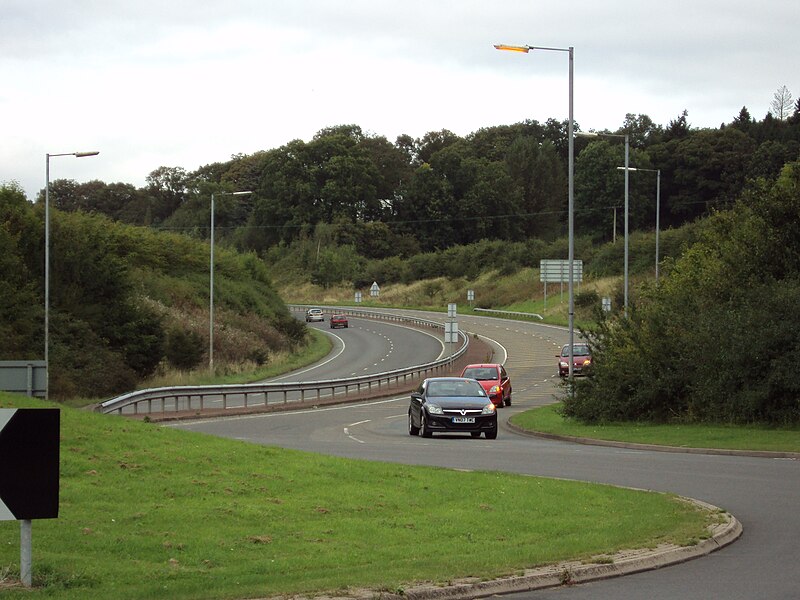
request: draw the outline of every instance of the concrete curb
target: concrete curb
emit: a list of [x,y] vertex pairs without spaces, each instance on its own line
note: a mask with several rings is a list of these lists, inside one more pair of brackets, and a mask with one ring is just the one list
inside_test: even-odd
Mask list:
[[724,449],[684,447],[658,445],[627,442],[570,436],[527,430],[507,421],[508,428],[519,434],[547,439],[581,444],[653,451],[679,453],[752,457],[763,458],[779,458],[800,459],[800,453],[795,452]]
[[[335,600],[374,600],[378,598],[385,600],[465,600],[502,594],[532,591],[547,588],[583,583],[656,569],[680,563],[707,555],[733,542],[740,537],[743,531],[741,524],[734,516],[704,502],[688,498],[682,498],[700,509],[720,516],[721,521],[709,527],[709,537],[692,546],[679,546],[672,544],[664,544],[655,548],[621,551],[613,555],[600,557],[602,562],[586,562],[570,561],[527,570],[521,575],[486,581],[475,578],[456,580],[447,585],[424,584],[402,589],[402,593],[392,593],[373,590],[350,590],[335,596]],[[325,600],[327,596],[314,596],[314,600]]]
[[422,586],[404,590],[404,597],[416,600],[440,599],[457,600],[500,594],[529,591],[550,587],[582,583],[661,568],[704,556],[733,542],[742,534],[742,526],[736,518],[706,503],[691,499],[685,499],[705,510],[725,515],[725,522],[710,527],[710,537],[692,546],[662,545],[656,548],[620,552],[612,556],[603,558],[611,561],[599,563],[567,562],[525,571],[524,575],[488,581],[456,582],[448,587]]

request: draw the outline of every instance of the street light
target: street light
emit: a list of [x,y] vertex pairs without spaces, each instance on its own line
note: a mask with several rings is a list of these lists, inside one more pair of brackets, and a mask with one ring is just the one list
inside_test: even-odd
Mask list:
[[213,372],[213,351],[214,329],[214,237],[215,215],[215,195],[226,196],[234,196],[249,195],[253,193],[252,191],[239,191],[235,192],[216,192],[211,194],[210,236],[210,280],[209,289],[210,299],[209,306],[210,310],[209,321],[209,370]]
[[[660,169],[649,169],[628,167],[628,171],[636,171],[653,172],[657,173],[656,202],[656,225],[655,248],[655,279],[658,283],[659,275],[659,245],[660,223]],[[618,170],[624,170],[626,167],[617,167]]]
[[628,243],[629,217],[629,171],[631,170],[629,166],[629,134],[618,134],[587,132],[580,132],[575,135],[582,137],[607,137],[624,139],[625,147],[625,166],[621,168],[625,171],[624,204],[624,316],[628,317],[628,295],[629,247]]
[[78,152],[46,154],[46,176],[45,199],[45,283],[44,281],[45,309],[44,358],[45,362],[45,399],[49,399],[49,307],[50,303],[49,298],[50,262],[50,230],[49,207],[50,157],[67,156],[72,156],[79,158],[94,156],[98,155],[100,151],[86,151],[84,152]]
[[574,48],[537,47],[528,45],[520,46],[497,44],[493,46],[498,50],[527,53],[531,50],[542,50],[568,53],[568,240],[568,290],[569,302],[568,307],[569,347],[569,367],[568,374],[571,390],[573,381],[573,366],[574,358],[573,353],[574,331],[574,294],[573,290],[574,272],[574,142],[573,128],[574,120],[573,102],[574,78],[573,74]]

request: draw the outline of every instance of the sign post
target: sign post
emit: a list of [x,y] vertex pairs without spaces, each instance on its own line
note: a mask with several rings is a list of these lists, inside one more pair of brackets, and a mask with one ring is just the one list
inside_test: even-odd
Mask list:
[[60,409],[0,409],[0,500],[0,520],[21,520],[20,541],[20,574],[23,585],[30,588],[32,582],[31,539],[32,519],[58,518],[60,419]]

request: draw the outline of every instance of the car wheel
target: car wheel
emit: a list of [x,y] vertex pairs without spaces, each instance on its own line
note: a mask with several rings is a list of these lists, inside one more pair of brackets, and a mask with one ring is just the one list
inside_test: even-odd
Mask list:
[[419,428],[414,426],[411,412],[409,410],[408,417],[408,431],[409,435],[413,436],[417,436],[419,433]]
[[420,429],[422,437],[428,438],[432,437],[432,431],[428,426],[426,420],[424,412],[422,412],[421,417]]
[[485,435],[487,439],[496,439],[497,437],[497,428],[495,427],[494,429],[486,431]]
[[474,438],[479,438],[481,434],[479,431],[474,431],[469,433],[472,435],[470,436]]
[[512,402],[512,399],[510,395],[504,401],[505,406],[511,406]]

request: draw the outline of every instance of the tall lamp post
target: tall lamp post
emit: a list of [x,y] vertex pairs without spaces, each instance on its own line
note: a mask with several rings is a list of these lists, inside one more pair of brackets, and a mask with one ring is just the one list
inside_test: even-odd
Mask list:
[[573,130],[574,126],[574,78],[573,74],[574,54],[574,48],[570,46],[566,48],[548,47],[539,47],[527,45],[520,46],[496,44],[495,49],[499,50],[526,53],[532,50],[542,50],[568,53],[568,240],[568,294],[569,298],[568,311],[569,345],[569,375],[570,389],[572,389],[574,356],[574,293],[573,289],[574,275],[574,142]]
[[209,318],[209,370],[213,372],[213,353],[214,331],[214,243],[215,221],[215,195],[224,196],[236,196],[249,195],[253,193],[252,191],[239,191],[235,192],[216,192],[211,194],[210,227],[210,276],[209,293],[210,297],[209,306],[210,313]]
[[50,162],[50,157],[67,156],[72,156],[79,158],[94,156],[98,155],[100,151],[87,151],[83,152],[57,153],[46,153],[46,176],[45,199],[45,274],[44,278],[45,312],[44,352],[45,368],[45,399],[49,399],[49,311],[50,301],[49,297],[50,267],[50,229],[49,206]]
[[628,317],[628,292],[629,286],[628,282],[629,262],[629,191],[629,171],[631,170],[629,166],[629,134],[618,134],[587,132],[579,132],[576,136],[585,137],[606,137],[624,139],[625,147],[625,166],[621,168],[625,171],[624,204],[624,316]]
[[[628,171],[640,171],[657,173],[656,200],[656,220],[655,225],[656,229],[655,242],[655,281],[658,282],[659,276],[659,245],[660,223],[660,169],[649,169],[628,167]],[[618,170],[624,170],[626,167],[617,167]]]

